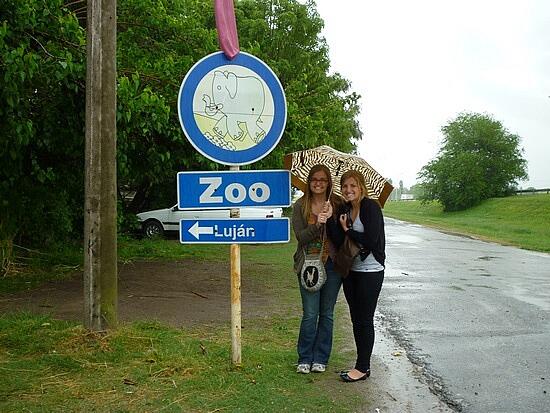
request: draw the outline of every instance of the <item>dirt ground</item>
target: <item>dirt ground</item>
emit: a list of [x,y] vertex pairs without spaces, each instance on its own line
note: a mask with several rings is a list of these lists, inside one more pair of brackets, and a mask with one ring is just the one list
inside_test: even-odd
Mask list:
[[[175,262],[136,262],[125,264],[119,264],[118,295],[118,311],[119,321],[124,322],[148,319],[161,321],[175,327],[188,326],[196,324],[211,323],[229,320],[230,308],[229,263],[209,262],[184,260]],[[81,321],[83,316],[83,288],[82,273],[75,273],[70,280],[59,282],[49,282],[36,289],[9,295],[0,296],[0,312],[23,310],[41,314],[48,314],[59,319]],[[242,284],[242,319],[260,316],[270,305],[271,296],[265,293],[265,288],[261,285],[251,285],[251,281],[243,277]],[[247,271],[243,265],[242,273]]]
[[[119,321],[124,322],[147,319],[160,321],[176,327],[204,324],[229,323],[230,311],[230,271],[228,263],[182,260],[175,262],[136,262],[119,265],[118,296],[118,309]],[[383,328],[383,318],[379,315],[377,319],[377,336],[372,368],[376,373],[369,380],[356,385],[352,389],[365,398],[365,405],[360,412],[380,413],[453,412],[431,392],[422,377],[422,372],[407,359],[406,352]],[[49,315],[59,319],[81,321],[83,316],[83,290],[82,273],[75,273],[71,279],[60,282],[47,283],[38,288],[9,295],[0,295],[0,312],[23,311]],[[288,309],[277,310],[280,303],[273,291],[253,278],[242,277],[242,323],[244,328],[248,319],[270,317],[277,311],[284,312]],[[355,350],[349,317],[343,294],[339,296],[337,306],[335,326],[349,335],[349,344],[344,348],[336,350],[345,352],[351,366],[355,356]],[[334,372],[336,367],[342,368],[346,366],[332,366],[327,372],[325,384],[331,392],[350,391],[348,385],[340,382]],[[293,371],[294,360],[289,360],[289,372]],[[242,274],[252,271],[243,264]],[[296,303],[297,312],[300,304]]]

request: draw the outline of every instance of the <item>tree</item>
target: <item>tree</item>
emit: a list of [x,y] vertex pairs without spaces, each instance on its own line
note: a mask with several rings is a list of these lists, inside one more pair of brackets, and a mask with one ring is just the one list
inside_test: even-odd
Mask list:
[[424,194],[424,189],[422,184],[413,184],[410,189],[410,193],[413,194],[414,198],[417,199],[422,199],[425,197]]
[[67,240],[69,235],[82,229],[84,136],[84,122],[85,34],[74,14],[63,6],[63,0],[3,0],[0,4],[0,121],[2,132],[0,143],[0,240],[8,246],[14,238],[25,245],[42,245]]
[[[0,147],[0,264],[11,250],[13,240],[25,246],[46,247],[56,243],[81,239],[83,213],[85,42],[86,0],[2,0],[0,4],[0,102],[0,124],[3,132]],[[130,188],[137,194],[129,205],[121,195],[119,211],[130,216],[141,209],[159,207],[175,201],[175,176],[178,171],[226,168],[201,156],[185,138],[178,121],[177,99],[180,83],[193,64],[206,55],[219,50],[212,2],[201,0],[117,0],[117,159],[119,194]],[[284,153],[324,144],[349,153],[355,149],[355,140],[362,138],[357,122],[359,96],[350,90],[350,83],[338,74],[329,74],[328,48],[320,33],[324,24],[311,0],[304,5],[296,0],[242,0],[235,3],[241,50],[254,54],[269,64],[281,81],[287,98],[288,114],[285,132],[277,148],[267,157],[251,167],[258,168],[281,168]]]
[[345,152],[355,151],[354,140],[360,140],[362,135],[357,120],[360,96],[350,90],[352,85],[337,73],[329,74],[330,62],[327,43],[321,34],[324,23],[318,13],[314,2],[310,0],[303,4],[295,0],[243,0],[236,3],[236,14],[241,48],[264,60],[277,74],[285,91],[288,109],[287,125],[280,143],[271,154],[254,167],[271,168],[281,168],[284,154],[325,144]]
[[508,195],[516,185],[518,180],[527,178],[526,161],[522,156],[523,150],[520,146],[520,136],[511,133],[498,121],[486,114],[470,113],[461,113],[441,129],[444,137],[438,156],[422,168],[419,175],[424,192],[423,199],[440,201],[446,211],[463,210],[478,204],[484,199]]
[[118,0],[117,67],[118,75],[117,100],[117,160],[119,189],[131,189],[137,192],[131,203],[126,204],[121,197],[120,213],[132,215],[146,208],[166,207],[168,203],[175,203],[175,175],[180,170],[211,170],[217,168],[217,164],[201,156],[186,139],[180,127],[177,111],[177,98],[180,84],[186,73],[197,60],[218,49],[212,2],[199,0]]
[[[148,208],[159,207],[175,201],[174,178],[177,172],[183,170],[214,170],[223,167],[199,155],[184,137],[177,116],[177,96],[181,80],[193,64],[205,55],[219,50],[212,3],[201,0],[156,0],[153,7],[150,0],[124,0],[119,3],[118,57],[119,77],[118,96],[119,100],[118,141],[119,184],[136,190],[136,195],[131,204],[122,207],[132,213]],[[361,135],[356,118],[359,112],[358,95],[350,91],[350,83],[337,74],[328,75],[330,63],[326,43],[320,35],[323,25],[313,2],[302,4],[295,0],[244,0],[235,3],[240,48],[265,61],[278,76],[285,91],[288,107],[287,125],[281,141],[270,155],[250,167],[257,168],[282,168],[283,154],[301,149],[327,144],[346,152],[354,150],[353,139],[360,139]]]

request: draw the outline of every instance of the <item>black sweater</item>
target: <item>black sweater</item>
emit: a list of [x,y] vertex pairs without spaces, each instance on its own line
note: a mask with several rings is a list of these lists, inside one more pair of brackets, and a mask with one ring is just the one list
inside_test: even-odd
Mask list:
[[327,221],[327,234],[338,249],[344,242],[346,235],[358,244],[362,246],[366,255],[371,252],[376,260],[383,266],[385,262],[385,240],[384,221],[381,209],[377,202],[368,198],[363,198],[360,203],[360,209],[359,216],[364,228],[364,232],[360,232],[350,229],[345,233],[339,222],[339,216],[350,209],[350,205],[346,204],[333,215],[335,219]]

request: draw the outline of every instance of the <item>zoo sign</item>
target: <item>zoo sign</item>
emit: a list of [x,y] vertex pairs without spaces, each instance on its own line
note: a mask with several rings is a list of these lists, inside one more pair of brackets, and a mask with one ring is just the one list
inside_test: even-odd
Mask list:
[[283,89],[277,77],[265,63],[250,54],[241,52],[232,60],[227,59],[223,52],[218,52],[209,55],[197,62],[189,71],[182,82],[178,97],[178,114],[182,129],[193,146],[206,157],[218,163],[235,166],[250,164],[263,158],[273,150],[281,138],[285,127],[287,114],[286,101]]
[[178,209],[182,210],[191,209],[216,209],[252,206],[286,207],[291,205],[290,180],[290,172],[286,170],[248,170],[246,171],[222,171],[178,172],[177,177],[177,191]]

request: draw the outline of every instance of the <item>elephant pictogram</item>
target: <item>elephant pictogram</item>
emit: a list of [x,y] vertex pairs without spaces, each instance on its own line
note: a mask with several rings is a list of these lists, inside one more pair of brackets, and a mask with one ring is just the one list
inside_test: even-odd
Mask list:
[[205,114],[210,117],[221,116],[214,126],[214,131],[218,137],[223,139],[228,134],[234,141],[242,141],[247,133],[256,144],[266,136],[265,130],[260,126],[262,122],[261,118],[265,105],[265,93],[263,83],[255,76],[237,76],[234,72],[222,71],[215,71],[212,82],[211,95],[204,94],[202,99],[205,104]]

